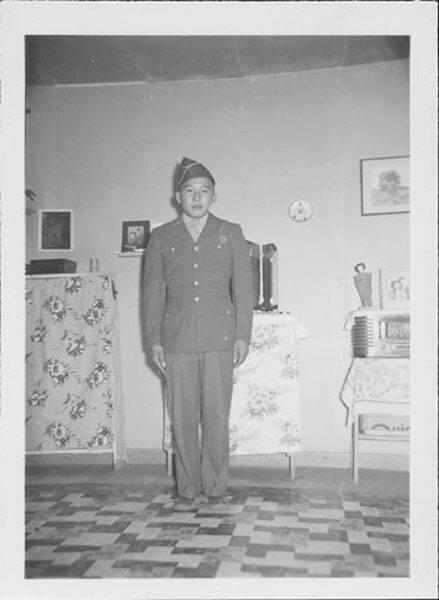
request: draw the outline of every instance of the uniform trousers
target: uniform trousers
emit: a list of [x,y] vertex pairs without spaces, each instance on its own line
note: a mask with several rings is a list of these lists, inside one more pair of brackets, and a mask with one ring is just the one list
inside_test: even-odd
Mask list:
[[215,352],[166,353],[167,408],[173,431],[173,438],[175,453],[176,481],[178,495],[185,498],[194,498],[202,493],[209,496],[219,496],[226,493],[229,461],[229,419],[233,380],[233,351],[219,351]]

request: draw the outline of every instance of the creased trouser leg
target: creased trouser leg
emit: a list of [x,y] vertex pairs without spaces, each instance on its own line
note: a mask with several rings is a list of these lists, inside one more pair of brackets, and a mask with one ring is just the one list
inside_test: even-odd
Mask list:
[[168,391],[168,412],[172,425],[175,449],[176,482],[178,495],[187,498],[193,498],[201,493],[200,453],[199,444],[199,420],[201,391],[198,355],[194,353],[173,353],[166,356],[166,375]]
[[201,471],[203,492],[210,496],[217,496],[226,493],[229,462],[229,419],[232,390],[233,366],[233,352],[210,352],[203,354],[201,410],[202,422],[202,448]]
[[[214,496],[224,494],[227,484],[229,448],[229,434],[228,425],[232,387],[233,365],[233,353],[228,352],[188,353],[173,353],[167,355],[168,412],[173,427],[176,456],[176,474],[178,495],[186,497],[194,497],[202,491],[206,494]],[[202,427],[202,442],[200,462],[199,432],[199,421],[201,417]]]

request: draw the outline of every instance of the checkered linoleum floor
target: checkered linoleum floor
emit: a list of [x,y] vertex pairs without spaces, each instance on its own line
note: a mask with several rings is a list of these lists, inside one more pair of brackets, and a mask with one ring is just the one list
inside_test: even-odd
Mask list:
[[290,577],[403,577],[409,576],[409,552],[408,501],[400,498],[380,499],[361,495],[355,491],[314,490],[247,486],[230,486],[230,501],[177,508],[172,486],[153,484],[140,488],[134,486],[84,483],[56,485],[28,485],[26,489],[26,578],[137,578]]

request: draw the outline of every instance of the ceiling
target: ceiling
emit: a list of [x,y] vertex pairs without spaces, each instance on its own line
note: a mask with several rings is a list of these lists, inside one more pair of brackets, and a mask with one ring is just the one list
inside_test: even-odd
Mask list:
[[178,81],[238,77],[346,66],[409,58],[409,36],[135,36],[26,36],[26,77],[28,85],[47,85]]

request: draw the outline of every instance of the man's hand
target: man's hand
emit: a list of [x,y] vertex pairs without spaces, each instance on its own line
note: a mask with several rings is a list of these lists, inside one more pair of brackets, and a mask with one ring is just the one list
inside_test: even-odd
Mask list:
[[151,351],[152,362],[164,376],[166,373],[166,365],[164,357],[164,351],[162,345],[153,345]]
[[244,341],[240,340],[236,340],[234,346],[234,351],[233,363],[235,368],[241,365],[247,357],[249,349],[248,344]]

